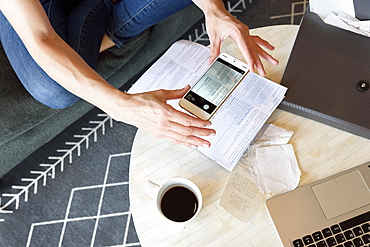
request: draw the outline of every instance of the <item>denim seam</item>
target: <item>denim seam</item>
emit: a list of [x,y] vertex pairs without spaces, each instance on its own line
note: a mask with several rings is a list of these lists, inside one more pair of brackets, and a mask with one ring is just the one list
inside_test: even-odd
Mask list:
[[113,34],[115,33],[120,29],[122,28],[130,22],[138,15],[145,10],[148,6],[152,4],[155,0],[153,0],[145,6],[138,12],[127,21],[111,33],[111,35],[115,35]]
[[84,18],[83,23],[84,23],[81,27],[79,34],[79,40],[77,50],[76,48],[77,54],[80,50],[81,38],[83,32],[82,32],[85,25],[87,16],[89,16],[91,12],[100,2],[99,0],[88,12]]
[[118,40],[120,39],[117,39],[114,35],[114,33],[111,33],[108,28],[106,32],[107,34],[107,35],[119,48],[122,47],[123,43]]

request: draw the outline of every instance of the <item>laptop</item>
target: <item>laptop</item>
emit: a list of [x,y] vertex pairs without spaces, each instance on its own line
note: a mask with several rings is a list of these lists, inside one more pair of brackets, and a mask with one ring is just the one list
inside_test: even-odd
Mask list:
[[[370,87],[370,38],[347,31],[325,24],[318,15],[307,10],[303,18],[282,79],[281,84],[289,88],[285,97],[279,108],[366,138],[370,138]],[[304,247],[351,246],[370,246],[370,162],[364,164],[267,200],[266,206],[284,246]],[[370,18],[370,1],[354,0],[356,15],[362,19]]]
[[370,162],[358,166],[329,177],[301,187],[287,193],[266,200],[266,206],[275,226],[283,245],[296,247],[311,246],[325,247],[332,246],[370,246]]

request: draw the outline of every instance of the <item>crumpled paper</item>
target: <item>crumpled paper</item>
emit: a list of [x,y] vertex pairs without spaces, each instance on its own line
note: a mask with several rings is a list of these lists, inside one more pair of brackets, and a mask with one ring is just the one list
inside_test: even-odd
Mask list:
[[299,183],[301,174],[294,152],[293,146],[290,144],[286,144],[287,145],[270,146],[259,148],[256,151],[255,163],[252,163],[247,169],[251,179],[257,186],[261,192],[266,192],[273,195],[284,193],[295,189]]
[[266,124],[258,134],[239,162],[236,168],[232,173],[230,177],[220,201],[220,206],[236,218],[248,224],[252,224],[254,221],[263,199],[264,192],[274,195],[289,191],[297,187],[299,182],[301,173],[299,169],[292,145],[288,143],[294,133],[292,132],[271,124]]
[[292,145],[288,143],[293,133],[277,126],[268,123],[260,132],[240,162],[249,175],[250,179],[254,182],[261,192],[266,192],[273,195],[284,193],[294,189],[298,186],[301,174]]

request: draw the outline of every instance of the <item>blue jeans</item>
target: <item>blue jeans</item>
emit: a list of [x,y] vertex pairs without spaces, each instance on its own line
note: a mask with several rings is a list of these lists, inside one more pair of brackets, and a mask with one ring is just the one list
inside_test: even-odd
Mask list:
[[[191,4],[191,0],[121,0],[115,4],[110,0],[40,0],[52,26],[60,37],[68,44],[94,69],[98,59],[101,42],[105,32],[115,44],[120,47],[126,42],[132,39],[149,27],[186,7]],[[21,82],[30,94],[36,99],[42,103],[56,109],[65,108],[75,103],[79,98],[65,89],[47,75],[36,63],[32,58],[16,33],[2,13],[0,11],[0,39],[6,54],[14,70]]]

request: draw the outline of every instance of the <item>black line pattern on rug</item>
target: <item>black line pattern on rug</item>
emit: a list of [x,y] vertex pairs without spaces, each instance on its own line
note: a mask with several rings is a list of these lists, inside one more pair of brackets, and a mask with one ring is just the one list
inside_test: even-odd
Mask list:
[[[65,160],[68,159],[68,163],[72,164],[73,161],[72,156],[73,152],[77,152],[78,157],[81,155],[81,147],[84,143],[87,150],[92,136],[94,142],[97,142],[97,134],[100,129],[103,135],[105,135],[106,123],[109,123],[110,128],[113,128],[113,119],[106,114],[98,114],[97,116],[104,119],[97,121],[91,121],[88,123],[97,125],[93,128],[82,128],[83,131],[90,131],[86,134],[78,135],[74,135],[73,137],[81,139],[77,142],[66,142],[65,144],[72,147],[68,149],[60,149],[56,152],[64,154],[60,156],[52,156],[48,157],[48,159],[56,162],[49,164],[43,163],[38,165],[41,167],[46,168],[46,170],[34,170],[30,171],[31,174],[35,174],[38,176],[35,178],[22,178],[21,181],[28,183],[28,185],[22,186],[15,185],[11,188],[20,191],[17,193],[4,193],[0,198],[0,214],[6,214],[13,213],[13,211],[8,209],[11,205],[15,205],[15,210],[19,209],[20,201],[22,196],[24,196],[24,202],[28,201],[29,194],[33,187],[33,193],[37,195],[39,181],[42,181],[42,185],[46,187],[48,177],[54,180],[55,176],[57,167],[59,166],[62,173],[64,170]],[[1,200],[5,197],[10,198],[4,205],[1,204]],[[0,223],[5,221],[4,219],[0,219]]]

